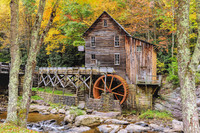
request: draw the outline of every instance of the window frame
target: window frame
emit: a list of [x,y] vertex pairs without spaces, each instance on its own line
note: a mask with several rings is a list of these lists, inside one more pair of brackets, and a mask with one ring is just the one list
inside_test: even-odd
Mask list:
[[[92,47],[96,47],[96,37],[95,36],[91,36],[90,39],[90,46]],[[94,37],[94,42],[93,42],[92,38]],[[92,43],[94,43],[94,44],[93,46]]]
[[[91,60],[96,60],[96,55],[95,54],[91,54]],[[94,55],[94,59],[93,57]]]
[[[114,65],[120,65],[120,57],[120,53],[114,53]],[[118,55],[119,57],[118,63],[116,63],[116,55]]]
[[[120,36],[119,35],[115,36],[114,37],[114,47],[120,47]],[[116,37],[118,36],[118,45],[116,45],[115,41],[116,43]]]
[[[138,45],[137,44],[136,50],[137,52],[142,52],[142,46]],[[138,48],[140,47],[140,51],[139,50]]]
[[[108,27],[108,23],[107,19],[104,19],[103,21],[103,25],[104,27]],[[106,21],[106,26],[105,24]]]

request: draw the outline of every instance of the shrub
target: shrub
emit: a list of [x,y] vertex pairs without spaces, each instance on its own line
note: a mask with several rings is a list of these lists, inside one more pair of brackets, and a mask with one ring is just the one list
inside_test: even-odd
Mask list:
[[167,81],[172,83],[172,84],[177,86],[178,85],[179,85],[178,70],[178,63],[176,58],[174,58],[176,57],[172,58],[172,62],[169,66],[168,71],[169,73],[167,77]]
[[34,100],[43,100],[40,96],[34,95],[36,96],[31,96],[31,99]]
[[85,113],[85,111],[75,108],[72,110],[71,108],[70,113],[71,114],[73,114],[77,116],[84,115]]
[[159,119],[168,120],[172,120],[173,119],[171,113],[164,111],[166,112],[161,112],[154,110],[149,110],[145,112],[140,115],[139,118],[144,119]]

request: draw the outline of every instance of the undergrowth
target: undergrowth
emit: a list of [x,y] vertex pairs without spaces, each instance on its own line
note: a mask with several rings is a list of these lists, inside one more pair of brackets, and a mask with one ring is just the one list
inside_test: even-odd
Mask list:
[[13,125],[6,123],[2,123],[4,124],[0,124],[0,133],[39,133],[37,131],[33,131],[28,129]]
[[[54,92],[52,88],[32,88],[32,91],[37,91],[49,93],[52,93],[56,95],[63,95],[63,91],[58,90],[54,90]],[[64,96],[74,96],[74,94],[68,93],[64,93]]]
[[166,112],[162,112],[154,110],[149,110],[147,111],[142,113],[139,117],[141,119],[157,119],[168,120],[172,120],[173,118],[172,119],[172,114],[168,112],[164,111]]

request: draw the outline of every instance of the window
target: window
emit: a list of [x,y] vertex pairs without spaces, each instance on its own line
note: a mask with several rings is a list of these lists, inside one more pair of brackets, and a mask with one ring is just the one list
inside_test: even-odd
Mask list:
[[95,47],[95,37],[91,37],[91,46],[94,47]]
[[95,57],[95,54],[91,54],[91,59],[93,60],[97,59]]
[[119,47],[119,36],[115,36],[115,40],[114,43],[115,47]]
[[105,27],[109,26],[107,24],[107,20],[104,20],[104,27]]
[[142,50],[142,46],[137,46],[137,52],[141,52]]
[[119,53],[115,53],[114,56],[114,64],[116,65],[120,65],[120,54]]

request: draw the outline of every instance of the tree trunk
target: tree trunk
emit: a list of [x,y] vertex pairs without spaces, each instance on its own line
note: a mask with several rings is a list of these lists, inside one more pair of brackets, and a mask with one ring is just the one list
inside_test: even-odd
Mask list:
[[26,127],[27,123],[27,119],[29,110],[31,94],[32,84],[33,74],[36,64],[36,60],[37,54],[39,50],[39,46],[40,36],[39,34],[42,20],[43,16],[44,9],[46,1],[47,0],[40,0],[40,2],[39,6],[38,11],[35,22],[32,32],[31,44],[28,57],[26,66],[25,71],[25,79],[23,86],[23,95],[22,99],[21,108],[20,113],[19,111],[20,124],[22,127]]
[[191,67],[191,55],[189,47],[189,1],[187,0],[178,0],[178,8],[177,27],[178,47],[178,56],[177,54],[178,60],[178,72],[181,90],[182,106],[183,120],[184,126],[184,133],[199,133],[199,123],[197,109],[195,87],[195,71],[194,67]]
[[11,10],[11,30],[10,34],[11,34],[10,42],[11,44],[10,49],[11,63],[10,67],[9,84],[9,96],[7,113],[7,117],[6,122],[10,123],[17,124],[17,103],[18,93],[19,75],[18,76],[21,62],[20,57],[20,52],[18,40],[18,30],[19,12],[19,0],[11,0],[10,4]]

